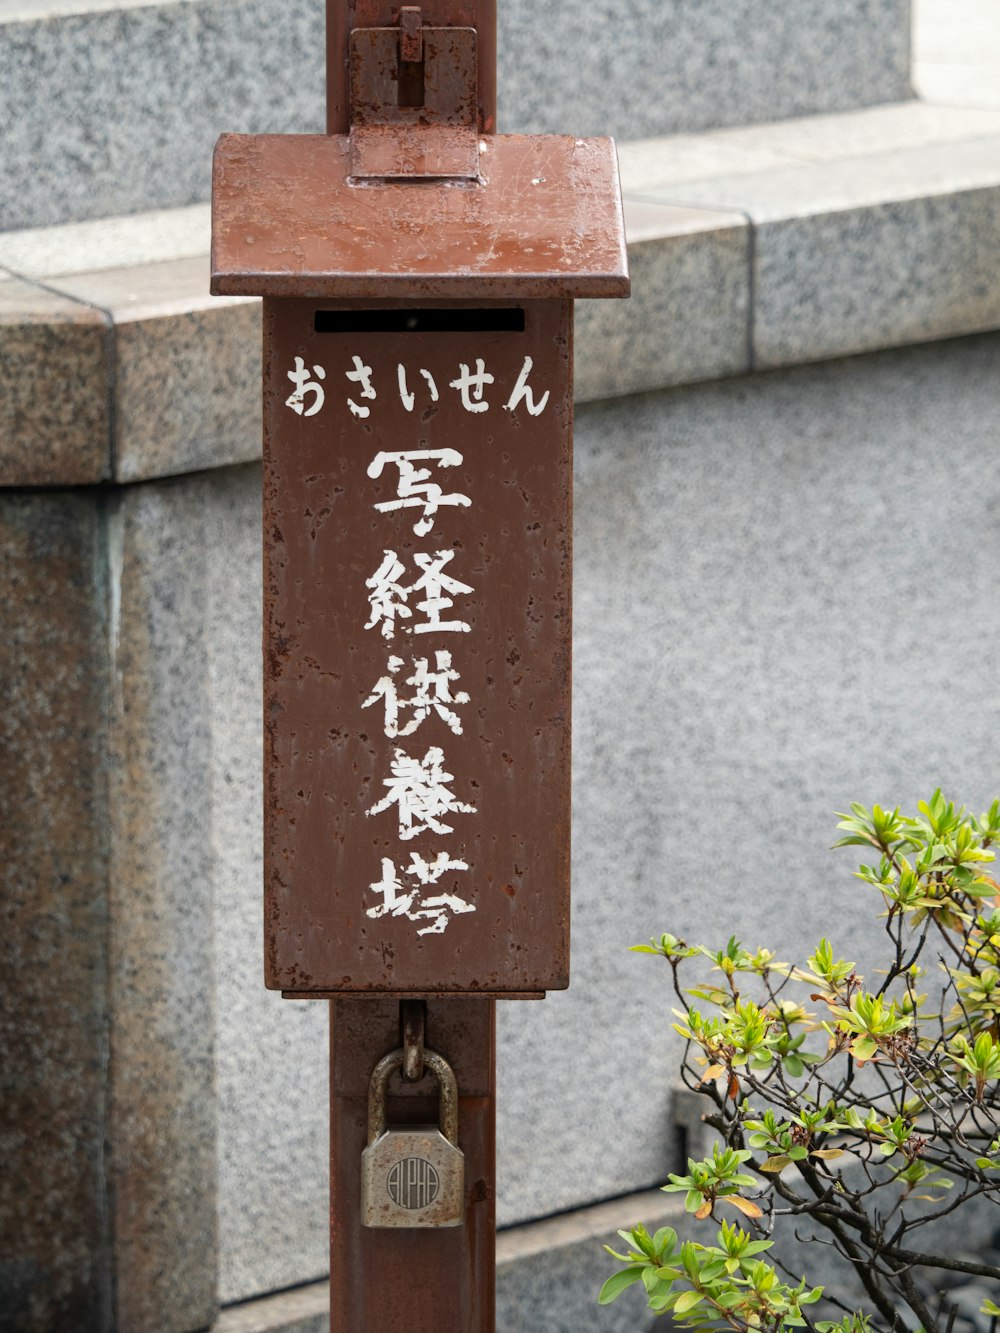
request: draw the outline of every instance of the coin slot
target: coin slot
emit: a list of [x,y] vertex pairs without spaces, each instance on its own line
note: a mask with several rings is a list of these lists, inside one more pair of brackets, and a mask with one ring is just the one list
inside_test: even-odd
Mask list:
[[525,332],[525,311],[519,307],[498,307],[494,308],[410,308],[371,310],[316,310],[313,327],[317,333],[443,333]]

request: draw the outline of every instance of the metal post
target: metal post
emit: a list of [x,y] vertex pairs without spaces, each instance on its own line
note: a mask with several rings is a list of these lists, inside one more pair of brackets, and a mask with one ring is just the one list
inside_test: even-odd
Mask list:
[[[361,1224],[359,1163],[366,1141],[369,1077],[380,1057],[405,1042],[408,1001],[360,998],[330,1001],[330,1223],[331,1333],[494,1333],[495,1317],[495,1000],[471,999],[428,999],[424,1021],[425,1042],[450,1062],[459,1086],[459,1144],[465,1156],[465,1208],[462,1228],[415,1230],[366,1228]],[[349,33],[353,28],[398,22],[396,12],[378,0],[327,0],[327,133],[346,133],[350,127],[347,69]],[[476,27],[479,40],[479,123],[486,132],[495,130],[495,0],[466,0],[440,17],[446,22]],[[437,1119],[437,1097],[432,1081],[425,1076],[418,1084],[399,1083],[389,1104],[390,1124],[428,1123]],[[439,3],[423,4],[424,21],[434,22]]]
[[[439,1229],[365,1228],[360,1222],[360,1162],[366,1139],[369,1076],[380,1056],[403,1044],[398,999],[338,999],[331,1004],[331,1333],[493,1333],[495,1322],[495,1001],[464,998],[427,1000],[426,1043],[451,1063],[459,1088],[459,1144],[465,1156],[465,1209],[462,1227]],[[414,1086],[399,1080],[390,1087],[389,1122],[397,1126],[437,1120],[437,1091],[429,1076]]]
[[[355,28],[391,26],[399,22],[400,6],[383,0],[326,0],[327,66],[327,134],[347,134],[351,120],[348,87],[349,34]],[[486,134],[496,132],[496,0],[425,0],[420,6],[423,23],[476,28],[478,51],[478,110],[479,129]]]

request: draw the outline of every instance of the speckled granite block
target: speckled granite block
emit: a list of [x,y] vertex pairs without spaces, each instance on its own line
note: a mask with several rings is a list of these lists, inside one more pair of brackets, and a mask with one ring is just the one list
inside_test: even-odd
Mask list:
[[703,207],[745,209],[754,226],[754,357],[758,367],[778,366],[997,327],[1000,322],[1000,293],[995,260],[1000,241],[1000,135],[702,181],[687,181],[655,190],[656,198]]
[[186,259],[202,259],[207,271],[211,233],[210,204],[200,204],[2,232],[0,236],[0,262],[11,271],[28,278],[52,280],[68,274],[81,274]]
[[201,495],[189,485],[168,482],[119,492],[109,529],[114,697],[110,794],[114,816],[111,833],[110,989],[113,1018],[111,1081],[113,1220],[117,1257],[117,1327],[132,1333],[182,1333],[209,1325],[217,1308],[217,1213],[216,1209],[213,859],[205,620],[205,569],[208,521]]
[[755,363],[758,368],[797,364],[806,359],[834,356],[996,328],[1000,323],[1000,290],[996,262],[1000,240],[1000,185],[991,188],[888,204],[875,209],[855,210],[762,227],[756,248]]
[[124,490],[112,528],[112,572],[117,589],[117,677],[113,920],[115,1148],[121,1327],[141,1333],[178,1333],[210,1323],[216,1300],[230,1302],[315,1279],[328,1271],[327,1005],[285,1002],[263,989],[261,924],[260,471],[252,467],[223,469]]
[[106,317],[98,310],[27,281],[6,276],[0,268],[0,484],[8,486],[88,484],[109,477],[109,381],[111,354]]
[[[913,101],[836,114],[809,116],[771,123],[617,143],[624,197],[671,197],[668,190],[680,184],[722,178],[744,177],[807,164],[896,153],[1000,135],[1000,113]],[[893,178],[892,169],[886,175],[886,186]]]
[[[0,218],[8,229],[194,202],[208,197],[211,145],[221,131],[316,131],[324,122],[323,5],[264,0],[177,0],[84,13],[13,17],[3,25],[0,46],[0,122],[7,127]],[[638,0],[627,7],[605,3],[550,13],[525,0],[499,5],[499,124],[506,132],[545,131],[637,137],[856,107],[909,96],[909,0]]]
[[625,207],[632,295],[628,301],[577,301],[576,306],[575,352],[575,398],[579,402],[739,373],[749,368],[750,261],[748,225],[742,215],[628,202]]
[[272,0],[177,1],[3,23],[0,45],[0,123],[5,126],[5,167],[0,206],[5,229],[187,204],[208,197],[211,150],[220,131],[316,131],[323,126],[323,5]]
[[216,1050],[220,1299],[227,1302],[313,1280],[328,1272],[328,1005],[323,1002],[290,1002],[264,990],[262,922],[261,692],[260,471],[256,467],[224,470],[189,482],[190,494],[199,496],[205,516],[205,637],[208,648],[207,687],[210,696],[212,837],[214,852],[216,992]]
[[114,321],[116,361],[114,443],[116,481],[128,482],[248,461],[260,457],[261,425],[260,302],[254,299],[209,297],[207,261],[201,257],[58,278],[60,290],[106,309]]
[[609,1],[548,12],[527,0],[498,5],[500,59],[499,122],[505,130],[613,135],[623,140],[731,124],[748,123],[900,100],[909,96],[909,0],[635,0],[626,7]]
[[991,607],[1000,546],[995,516],[1000,482],[991,464],[1000,416],[1000,337],[988,336],[587,406],[578,413],[576,432],[574,706],[574,901],[572,987],[540,1004],[499,1007],[499,1215],[507,1224],[661,1182],[672,1158],[670,1091],[678,1053],[669,1032],[670,993],[657,962],[627,950],[663,929],[711,944],[733,933],[796,957],[834,928],[841,951],[866,966],[874,943],[861,924],[868,908],[849,853],[830,854],[836,812],[851,800],[914,803],[938,785],[980,810],[993,798],[996,774],[990,748],[998,717]]
[[107,806],[103,772],[107,702],[107,661],[99,510],[95,495],[0,495],[0,637],[2,641],[0,736],[4,773],[0,793],[0,857],[4,883],[0,962],[4,979],[0,1026],[0,1325],[6,1333],[102,1333],[111,1319],[110,1244],[106,1174],[108,1030],[106,944],[107,920]]

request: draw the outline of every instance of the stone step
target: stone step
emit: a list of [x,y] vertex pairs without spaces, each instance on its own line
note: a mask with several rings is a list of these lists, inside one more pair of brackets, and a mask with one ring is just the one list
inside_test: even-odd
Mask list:
[[[577,400],[611,397],[1000,327],[1000,288],[994,273],[1000,238],[1000,112],[909,104],[622,145],[621,162],[634,295],[629,302],[578,302]],[[197,207],[20,232],[0,236],[0,263],[10,274],[0,285],[0,465],[8,485],[79,484],[107,479],[130,482],[249,461],[260,456],[258,301],[208,296],[208,207]]]
[[[221,131],[316,131],[323,126],[323,0],[11,0],[0,11],[0,124],[4,135],[5,169],[0,187],[0,231],[182,206],[208,197],[211,145]],[[499,124],[506,131],[553,131],[634,138],[861,107],[909,96],[909,0],[651,0],[627,5],[563,7],[561,23],[550,23],[532,0],[501,0],[499,7]]]
[[[658,1189],[636,1193],[608,1203],[578,1209],[565,1215],[499,1231],[496,1248],[496,1333],[521,1333],[544,1328],[547,1333],[578,1333],[594,1327],[604,1333],[633,1333],[642,1319],[640,1302],[625,1300],[604,1309],[597,1307],[597,1293],[616,1265],[605,1253],[604,1245],[621,1246],[618,1228],[633,1225],[638,1217],[651,1230],[663,1225],[684,1226],[684,1207]],[[289,1292],[250,1301],[223,1310],[210,1333],[329,1333],[329,1282],[316,1282]]]

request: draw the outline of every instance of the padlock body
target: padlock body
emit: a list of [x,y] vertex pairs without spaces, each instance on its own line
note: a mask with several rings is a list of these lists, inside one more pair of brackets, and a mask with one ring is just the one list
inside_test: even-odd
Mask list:
[[462,1224],[464,1195],[464,1155],[436,1126],[421,1125],[387,1130],[363,1151],[362,1158],[362,1223],[368,1227],[454,1227]]

